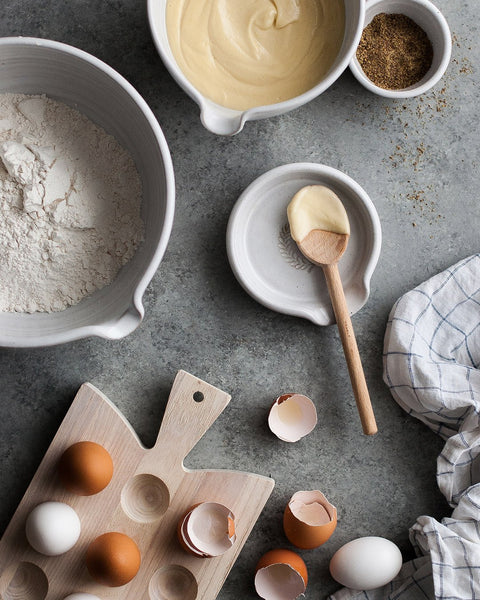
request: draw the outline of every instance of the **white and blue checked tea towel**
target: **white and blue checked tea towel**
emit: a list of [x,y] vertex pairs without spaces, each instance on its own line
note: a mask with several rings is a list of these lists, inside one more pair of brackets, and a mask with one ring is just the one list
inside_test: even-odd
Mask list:
[[418,558],[405,564],[396,579],[382,589],[365,592],[344,589],[331,596],[331,600],[435,600],[480,600],[480,253],[463,260],[404,295],[394,305],[388,321],[384,346],[384,378],[395,399],[404,410],[422,421],[446,441],[437,463],[437,483],[453,510],[452,515],[439,521],[427,516],[420,516],[410,530],[410,538]]

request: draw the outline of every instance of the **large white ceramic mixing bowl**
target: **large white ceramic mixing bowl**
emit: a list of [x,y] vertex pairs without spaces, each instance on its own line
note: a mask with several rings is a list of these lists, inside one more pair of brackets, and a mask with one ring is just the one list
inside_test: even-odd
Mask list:
[[165,65],[175,80],[183,89],[199,106],[201,121],[204,126],[213,133],[223,135],[232,135],[241,131],[246,121],[260,119],[279,115],[299,107],[317,97],[333,84],[347,67],[356,50],[361,37],[365,16],[365,0],[344,0],[346,18],[344,40],[337,58],[325,77],[316,85],[306,92],[289,100],[275,104],[257,107],[244,111],[233,110],[216,104],[201,94],[189,81],[178,66],[174,58],[169,45],[166,24],[166,7],[168,0],[147,0],[150,27],[153,39],[159,53]]
[[82,51],[67,45],[49,40],[16,37],[0,39],[0,93],[43,94],[74,107],[112,135],[130,152],[138,168],[143,186],[142,215],[146,227],[145,240],[131,261],[124,266],[111,284],[61,312],[28,314],[0,312],[0,347],[30,347],[52,345],[90,336],[116,339],[129,335],[140,323],[144,314],[142,296],[159,265],[165,251],[172,227],[174,210],[174,175],[169,150],[161,129],[150,108],[134,88],[118,73],[101,61]]

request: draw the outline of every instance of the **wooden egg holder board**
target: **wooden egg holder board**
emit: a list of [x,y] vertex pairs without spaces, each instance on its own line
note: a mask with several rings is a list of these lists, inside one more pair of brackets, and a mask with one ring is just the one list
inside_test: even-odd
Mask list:
[[[96,595],[102,600],[212,600],[216,597],[274,487],[273,479],[253,474],[223,470],[186,470],[182,461],[230,402],[230,395],[181,370],[174,381],[156,443],[150,450],[144,447],[125,418],[105,396],[88,382],[82,385],[18,507],[0,542],[0,600],[61,600],[75,592],[84,592]],[[201,558],[190,555],[181,548],[176,535],[177,522],[192,505],[204,501],[219,502],[228,507],[235,516],[237,538],[232,548],[220,557]],[[114,475],[108,486],[97,495],[86,497],[77,496],[63,489],[56,475],[56,463],[65,449],[79,440],[96,441],[108,450],[114,462]],[[128,534],[138,544],[142,557],[142,564],[136,577],[125,586],[113,588],[102,586],[92,580],[85,566],[84,558],[89,542],[108,530]],[[53,558],[41,555],[29,546],[24,532],[26,517],[36,505],[46,501],[66,502],[76,510],[82,525],[81,535],[76,545],[65,554]]]

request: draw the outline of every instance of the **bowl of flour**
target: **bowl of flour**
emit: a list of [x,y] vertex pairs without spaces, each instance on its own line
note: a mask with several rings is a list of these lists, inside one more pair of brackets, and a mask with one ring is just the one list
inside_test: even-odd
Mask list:
[[141,322],[144,314],[142,297],[164,254],[172,228],[174,207],[174,174],[168,147],[160,127],[149,107],[132,86],[115,71],[91,55],[65,44],[36,38],[1,38],[0,43],[0,282],[0,346],[29,347],[52,345],[90,336],[118,339],[131,333]]

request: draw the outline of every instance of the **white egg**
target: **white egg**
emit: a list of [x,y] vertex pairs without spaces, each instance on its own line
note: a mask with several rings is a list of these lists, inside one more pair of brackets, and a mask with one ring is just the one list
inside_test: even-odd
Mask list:
[[402,556],[398,547],[391,541],[381,537],[370,536],[356,539],[349,542],[343,546],[335,553],[330,562],[330,573],[335,580],[346,587],[357,590],[369,590],[384,586],[392,580],[399,572],[402,566]]
[[49,501],[38,505],[32,510],[27,519],[26,524],[26,532],[27,540],[34,549],[40,553],[49,556],[55,556],[65,553],[73,547],[79,538],[81,529],[80,519],[74,509],[65,503]]
[[101,600],[98,597],[88,593],[74,593],[63,599],[66,600]]

